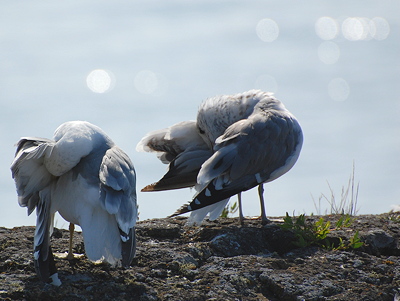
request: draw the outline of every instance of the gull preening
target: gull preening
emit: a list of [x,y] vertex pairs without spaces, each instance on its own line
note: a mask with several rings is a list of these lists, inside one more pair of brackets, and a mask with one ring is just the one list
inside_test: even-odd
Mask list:
[[[20,207],[27,207],[29,216],[36,208],[37,218],[34,242],[34,257],[35,267],[39,277],[45,282],[57,285],[61,284],[58,275],[50,245],[50,236],[53,229],[53,222],[54,214],[58,211],[63,218],[73,224],[79,225],[82,229],[86,255],[92,261],[103,260],[114,265],[119,264],[129,266],[135,254],[136,247],[135,228],[137,217],[136,190],[136,177],[134,167],[128,156],[98,127],[87,122],[79,121],[73,121],[62,124],[55,132],[53,140],[29,137],[20,139],[11,168],[16,185]],[[70,243],[69,255],[72,247]],[[73,227],[69,228],[73,233]]]
[[152,191],[158,191],[182,188],[195,186],[197,182],[197,176],[202,164],[213,154],[212,150],[205,142],[198,132],[196,121],[185,121],[172,125],[171,127],[151,132],[141,139],[136,148],[137,151],[155,152],[160,160],[164,163],[169,165],[168,172],[158,182],[148,185],[141,190],[145,192]]
[[[169,169],[166,175],[158,182],[148,186],[142,191],[148,191],[171,189],[195,186],[197,192],[189,204],[183,206],[171,216],[191,212],[189,223],[201,223],[208,213],[211,220],[216,219],[221,213],[231,196],[238,194],[239,200],[240,220],[243,216],[240,193],[258,186],[261,209],[261,215],[263,222],[267,221],[264,205],[263,192],[263,184],[274,180],[281,176],[291,169],[298,159],[303,141],[302,130],[296,118],[270,93],[257,90],[252,90],[241,94],[219,96],[207,99],[200,105],[197,116],[197,121],[179,123],[169,128],[149,133],[138,143],[137,150],[155,152],[164,163],[169,163]],[[163,185],[166,181],[170,183],[167,187]]]

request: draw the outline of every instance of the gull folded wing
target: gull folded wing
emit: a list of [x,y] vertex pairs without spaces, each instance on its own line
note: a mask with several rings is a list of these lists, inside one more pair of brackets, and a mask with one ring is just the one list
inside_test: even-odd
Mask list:
[[104,156],[100,168],[99,176],[100,180],[100,199],[104,207],[110,214],[114,214],[119,227],[122,246],[122,261],[124,265],[129,265],[135,254],[135,244],[136,246],[134,227],[136,223],[137,214],[136,195],[136,177],[133,165],[128,156],[119,148],[115,146],[106,151]]

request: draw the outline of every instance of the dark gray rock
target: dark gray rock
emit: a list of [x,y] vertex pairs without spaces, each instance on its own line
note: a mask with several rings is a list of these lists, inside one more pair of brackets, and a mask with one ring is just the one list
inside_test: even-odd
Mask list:
[[[63,283],[61,287],[45,285],[39,281],[34,270],[32,249],[34,230],[33,226],[10,229],[0,228],[0,300],[11,300],[207,300],[347,300],[372,300],[392,301],[400,286],[400,264],[398,243],[400,232],[399,223],[385,215],[371,216],[357,216],[349,229],[334,231],[330,234],[333,238],[350,239],[358,230],[365,245],[359,249],[330,251],[316,246],[301,248],[296,247],[294,234],[279,227],[279,220],[264,226],[258,220],[247,220],[242,227],[236,219],[223,219],[212,222],[207,221],[200,227],[186,227],[184,218],[146,220],[137,224],[137,254],[130,268],[125,269],[90,262],[84,257],[70,261],[63,259],[56,259],[60,278]],[[65,252],[68,247],[68,230],[56,230],[52,240],[53,252]],[[80,253],[83,249],[82,235],[78,233],[74,237],[74,251]],[[325,216],[334,222],[335,216]]]
[[400,255],[399,250],[397,247],[398,243],[398,239],[396,239],[393,235],[382,229],[374,229],[366,232],[361,232],[361,236],[365,242],[372,252],[377,254],[392,255]]

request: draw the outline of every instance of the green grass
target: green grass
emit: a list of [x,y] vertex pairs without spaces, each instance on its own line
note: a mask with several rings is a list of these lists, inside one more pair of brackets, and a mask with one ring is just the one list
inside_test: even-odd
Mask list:
[[231,215],[237,212],[238,210],[238,203],[236,200],[231,206],[230,202],[226,205],[222,212],[220,216],[222,218],[227,218]]
[[291,217],[287,212],[284,221],[280,228],[293,232],[296,237],[296,241],[293,242],[297,247],[318,246],[330,250],[343,250],[360,248],[363,244],[360,239],[358,231],[348,240],[344,240],[339,237],[339,242],[335,242],[327,236],[334,231],[350,227],[353,220],[350,215],[343,215],[335,222],[334,226],[331,226],[331,222],[325,220],[322,216],[316,221],[308,220],[304,214],[302,214],[297,217]]

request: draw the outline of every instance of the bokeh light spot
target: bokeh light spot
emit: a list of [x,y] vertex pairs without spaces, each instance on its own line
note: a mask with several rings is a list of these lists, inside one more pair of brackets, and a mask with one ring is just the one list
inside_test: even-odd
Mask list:
[[256,27],[256,32],[258,36],[262,41],[267,42],[272,42],[278,38],[279,34],[279,27],[277,23],[275,21],[271,19],[266,18],[259,21]]
[[370,22],[370,27],[371,35],[374,39],[379,40],[383,40],[387,38],[390,32],[390,26],[386,19],[379,17],[374,17]]
[[372,39],[371,30],[371,28],[370,23],[371,25],[370,19],[366,18],[359,18],[357,19],[361,22],[363,29],[363,33],[360,40],[368,41]]
[[326,40],[331,40],[337,37],[337,36],[339,32],[339,26],[338,22],[334,19],[330,17],[325,16],[318,19],[315,24],[315,29],[316,33],[321,39]]
[[342,78],[335,78],[330,81],[328,85],[328,91],[329,95],[333,100],[338,101],[345,101],[348,97],[350,93],[350,88],[347,82],[347,81]]
[[319,47],[318,48],[318,56],[321,61],[326,64],[333,64],[337,62],[340,56],[340,50],[339,46],[335,43],[330,41],[326,41],[322,43],[321,43]]
[[115,78],[113,74],[109,71],[107,71],[103,69],[95,69],[89,73],[86,79],[86,81],[88,88],[92,91],[96,93],[104,93],[110,91],[115,85]]
[[344,37],[348,40],[352,41],[356,41],[364,39],[367,35],[369,30],[370,29],[365,26],[365,22],[360,18],[350,17],[352,18],[347,18],[343,21],[342,26],[342,32]]
[[135,76],[134,81],[134,85],[137,90],[141,93],[143,94],[162,95],[166,90],[167,86],[167,82],[163,76],[159,74],[154,73],[153,71],[147,70],[142,70]]

